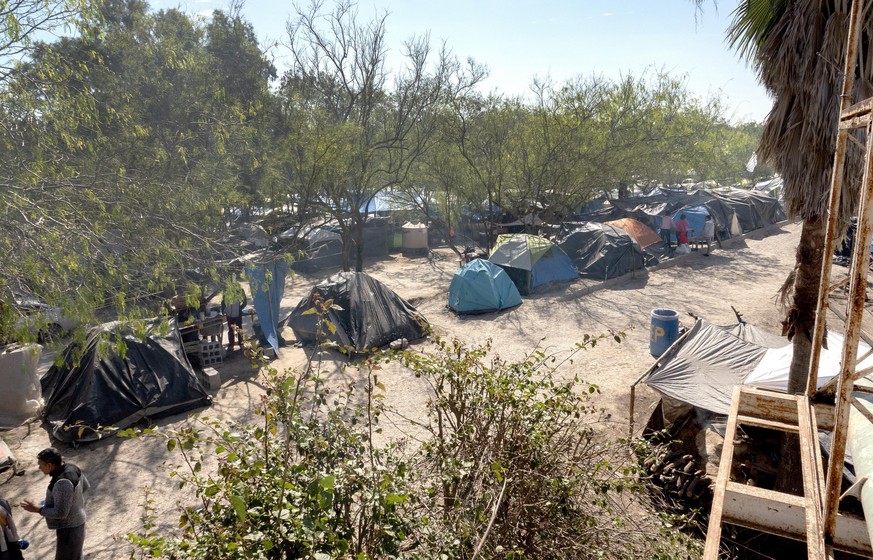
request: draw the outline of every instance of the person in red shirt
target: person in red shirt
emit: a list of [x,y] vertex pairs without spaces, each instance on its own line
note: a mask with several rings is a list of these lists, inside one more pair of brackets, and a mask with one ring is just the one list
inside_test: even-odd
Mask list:
[[688,243],[688,230],[689,224],[686,218],[686,214],[681,214],[679,220],[676,220],[674,224],[676,232],[677,238],[677,244],[681,245]]

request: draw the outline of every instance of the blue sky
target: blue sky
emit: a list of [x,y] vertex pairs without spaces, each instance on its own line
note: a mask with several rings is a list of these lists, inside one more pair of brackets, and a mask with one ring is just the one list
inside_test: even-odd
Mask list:
[[[675,76],[685,76],[689,89],[699,97],[719,96],[727,108],[725,116],[732,121],[763,120],[773,102],[757,82],[754,72],[729,49],[723,37],[738,0],[721,0],[706,4],[702,14],[696,14],[691,0],[358,0],[360,18],[388,11],[387,38],[395,57],[404,39],[429,32],[433,45],[445,40],[454,54],[462,59],[470,57],[489,66],[490,76],[482,87],[511,95],[525,95],[533,76],[548,77],[559,83],[577,76],[596,74],[612,79],[631,72],[636,75],[661,69]],[[247,0],[243,10],[263,44],[283,38],[293,4],[282,0]],[[226,0],[152,0],[155,9],[177,6],[191,13],[208,14],[211,9],[227,9]],[[282,64],[283,48],[278,46],[274,53],[278,67]]]

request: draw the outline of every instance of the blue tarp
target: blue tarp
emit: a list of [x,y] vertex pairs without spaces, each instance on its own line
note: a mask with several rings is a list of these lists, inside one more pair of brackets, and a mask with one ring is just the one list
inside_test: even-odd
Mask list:
[[[705,221],[705,216],[710,215],[710,211],[706,207],[702,206],[685,207],[675,213],[673,217],[674,223],[684,214],[689,225],[688,238],[692,239],[701,235]],[[672,237],[675,242],[676,239],[675,229]]]
[[279,306],[284,293],[285,278],[290,268],[290,264],[283,259],[268,263],[251,263],[245,267],[254,301],[254,305],[264,337],[277,356],[279,355],[279,340],[277,330],[277,326],[280,320],[279,313]]
[[503,269],[486,260],[476,259],[465,265],[455,273],[450,285],[448,295],[448,303],[450,308],[459,313],[484,313],[498,311],[520,305],[522,301],[519,291]]

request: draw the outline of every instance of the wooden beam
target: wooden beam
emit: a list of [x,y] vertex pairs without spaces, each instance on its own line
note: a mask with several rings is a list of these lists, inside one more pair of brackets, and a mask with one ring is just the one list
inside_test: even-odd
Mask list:
[[814,413],[806,397],[797,400],[797,407],[799,423],[800,451],[804,492],[806,537],[808,556],[809,560],[818,560],[826,556],[823,522],[823,491],[824,483],[820,458],[817,452],[819,448]]
[[798,432],[798,426],[793,424],[744,415],[740,415],[736,418],[738,424],[770,429],[785,432],[790,432],[794,433]]
[[730,474],[732,469],[734,442],[736,437],[738,412],[743,392],[743,386],[734,387],[731,409],[728,419],[715,487],[707,533],[703,560],[718,560],[721,537],[721,529],[726,486],[730,483]]
[[843,121],[866,113],[870,113],[873,108],[873,98],[868,98],[851,105],[843,110],[840,115],[840,120]]
[[[723,522],[788,538],[802,542],[806,541],[805,498],[732,482],[725,488],[721,518]],[[836,517],[836,532],[833,544],[834,549],[866,557],[873,556],[866,524],[863,519],[855,516],[841,514]]]

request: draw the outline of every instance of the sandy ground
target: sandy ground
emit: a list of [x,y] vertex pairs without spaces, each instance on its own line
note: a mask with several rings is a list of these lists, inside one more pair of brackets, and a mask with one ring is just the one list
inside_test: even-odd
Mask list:
[[[519,308],[498,314],[460,317],[448,312],[445,294],[459,261],[451,251],[439,249],[429,258],[406,258],[397,254],[367,264],[365,270],[418,307],[439,335],[478,344],[491,339],[495,352],[505,358],[516,360],[537,346],[559,354],[569,352],[585,334],[598,334],[611,329],[628,333],[623,343],[599,344],[563,368],[560,375],[579,377],[601,387],[595,402],[609,413],[612,428],[624,435],[629,423],[629,386],[653,364],[649,351],[650,312],[654,307],[679,310],[683,324],[692,325],[691,312],[719,325],[736,322],[732,304],[753,324],[778,334],[780,315],[773,296],[794,264],[794,254],[800,231],[800,223],[783,223],[733,240],[707,258],[698,251],[633,276],[604,283],[580,281],[526,299]],[[86,559],[128,558],[130,549],[123,535],[140,529],[144,488],[152,488],[160,523],[173,528],[178,520],[178,503],[186,497],[176,491],[165,463],[171,457],[162,441],[113,438],[100,442],[62,450],[69,460],[81,466],[93,484],[88,504]],[[0,475],[0,494],[16,504],[26,498],[41,500],[48,480],[36,469],[35,453],[50,444],[46,430],[36,421],[0,433],[24,467],[23,476]],[[211,417],[248,418],[263,391],[246,360],[237,352],[220,367],[223,382],[208,413]],[[386,404],[395,410],[393,434],[413,434],[414,428],[399,418],[420,418],[428,394],[419,380],[396,366],[379,373],[386,387]],[[22,536],[32,542],[27,558],[50,558],[55,538],[38,517],[15,507],[14,514]],[[288,279],[282,311],[288,313],[319,277],[298,276]],[[272,364],[275,368],[299,367],[307,361],[304,349],[288,346]],[[325,368],[332,383],[356,382],[359,377],[354,369],[342,368],[339,360]],[[656,396],[644,386],[637,392],[636,421],[645,417]],[[175,426],[191,421],[182,416],[161,420],[160,426]],[[427,341],[413,347],[427,348]]]

